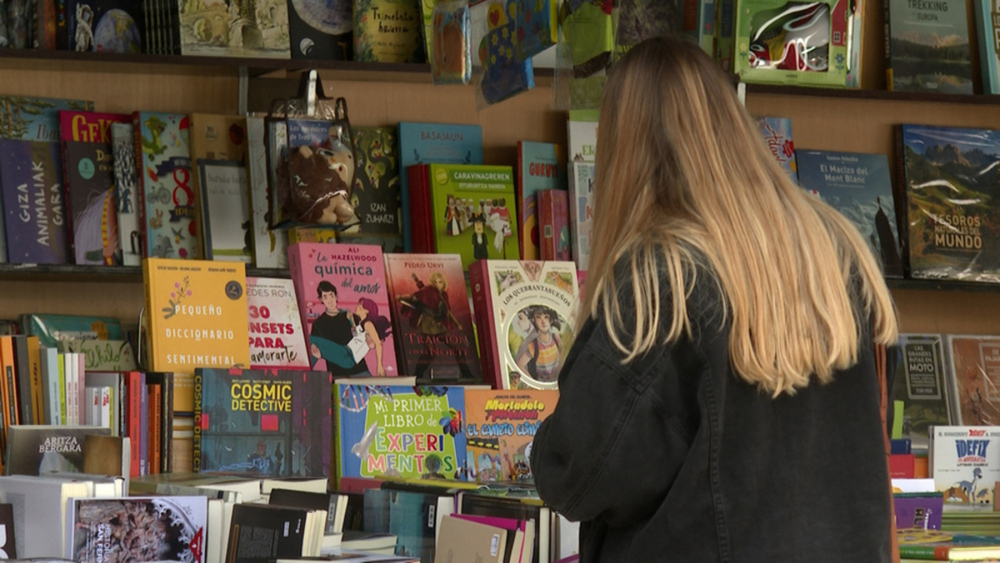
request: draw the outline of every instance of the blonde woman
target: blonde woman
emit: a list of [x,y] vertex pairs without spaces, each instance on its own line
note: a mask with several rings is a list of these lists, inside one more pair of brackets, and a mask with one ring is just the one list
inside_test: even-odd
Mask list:
[[897,325],[893,302],[867,244],[845,218],[792,183],[769,154],[729,80],[695,44],[679,37],[649,39],[635,46],[613,67],[605,88],[598,132],[592,252],[578,335],[559,377],[560,400],[534,438],[531,466],[541,498],[570,519],[581,521],[581,561],[635,562],[658,561],[889,561],[891,557],[891,503],[873,346],[895,342]]

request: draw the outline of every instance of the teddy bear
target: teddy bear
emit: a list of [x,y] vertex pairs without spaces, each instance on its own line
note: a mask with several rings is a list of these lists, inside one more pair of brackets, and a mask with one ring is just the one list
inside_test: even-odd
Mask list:
[[350,204],[355,168],[353,154],[349,147],[339,142],[332,142],[331,148],[302,146],[293,149],[288,161],[289,187],[289,195],[284,204],[284,215],[299,223],[325,225],[345,225],[356,219],[354,207]]

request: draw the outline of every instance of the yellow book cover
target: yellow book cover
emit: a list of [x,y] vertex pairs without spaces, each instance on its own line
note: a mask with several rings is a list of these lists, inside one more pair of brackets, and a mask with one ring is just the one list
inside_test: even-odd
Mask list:
[[196,367],[226,368],[231,367],[249,368],[250,364],[245,267],[243,263],[155,258],[148,258],[143,261],[143,277],[145,290],[147,339],[149,347],[147,367],[152,371],[175,373],[173,411],[178,412],[193,412],[193,374]]

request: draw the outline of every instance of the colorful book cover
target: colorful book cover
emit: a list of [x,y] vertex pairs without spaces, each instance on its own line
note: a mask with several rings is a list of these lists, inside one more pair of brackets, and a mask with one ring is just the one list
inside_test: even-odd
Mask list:
[[355,0],[353,10],[354,30],[354,60],[362,62],[411,63],[426,61],[424,42],[421,29],[423,21],[420,11],[419,3],[411,0]]
[[478,262],[469,270],[475,316],[481,349],[493,350],[483,362],[484,377],[495,389],[557,389],[559,370],[575,338],[574,328],[580,298],[575,263],[559,261],[530,261],[489,260]]
[[380,233],[393,234],[400,234],[400,177],[396,144],[396,127],[354,127],[352,132],[356,162],[355,182],[351,202],[360,221],[360,225],[350,230],[366,234]]
[[915,334],[900,334],[897,347],[893,348],[891,357],[896,365],[893,393],[894,401],[903,403],[903,409],[896,414],[902,416],[902,434],[898,437],[911,439],[911,448],[918,452],[925,452],[928,446],[928,431],[930,426],[950,424],[951,388],[946,373],[943,340],[940,334],[921,335]]
[[536,192],[545,189],[567,189],[566,160],[564,147],[553,143],[519,141],[517,147],[517,168],[518,180],[516,185],[518,216],[518,229],[520,233],[521,260],[536,260],[540,258],[539,248],[540,240],[538,225]]
[[289,267],[298,300],[300,316],[305,329],[313,369],[331,371],[335,377],[358,376],[399,376],[395,353],[395,346],[382,251],[378,246],[310,243],[299,243],[288,246]]
[[466,440],[463,423],[465,408],[463,387],[413,387],[394,385],[351,384],[347,379],[336,382],[336,427],[337,477],[360,477],[371,478],[387,475],[403,477],[461,479],[466,473]]
[[992,503],[994,485],[1000,480],[1000,427],[988,425],[931,426],[931,443],[929,466],[936,490],[942,492],[945,504],[958,503],[973,503],[977,504]]
[[36,142],[0,139],[0,189],[2,193],[7,253],[7,260],[12,263],[65,264],[71,262],[67,237],[64,192],[62,184],[62,162],[59,142]]
[[538,219],[541,233],[540,250],[542,260],[557,260],[568,261],[572,256],[571,247],[568,192],[561,190],[542,190],[537,193]]
[[400,370],[403,374],[416,376],[420,382],[482,383],[483,379],[477,351],[474,328],[466,290],[465,276],[460,257],[455,254],[385,254],[386,276],[399,353]]
[[867,242],[882,268],[883,275],[888,278],[902,278],[903,272],[892,186],[887,156],[880,154],[870,154],[824,151],[800,151],[796,153],[798,169],[798,178],[801,186],[839,211],[852,222]]
[[139,218],[138,177],[136,171],[136,161],[134,127],[131,123],[112,123],[111,128],[113,160],[116,193],[115,198],[118,206],[117,215],[117,225],[120,241],[119,246],[122,256],[122,264],[126,266],[140,266],[143,253]]
[[901,125],[901,149],[904,171],[903,183],[906,205],[907,240],[910,275],[914,278],[955,280],[1000,283],[1000,208],[993,199],[999,172],[995,164],[1000,155],[1000,131],[977,129],[912,125]]
[[951,419],[954,424],[969,425],[1000,425],[1000,336],[946,335],[948,367],[952,376],[950,383],[952,387],[953,403],[957,407]]
[[179,1],[180,55],[290,59],[288,2],[270,2],[267,9],[261,9],[258,2],[227,2],[222,0]]
[[67,508],[66,558],[83,563],[104,563],[114,561],[185,561],[195,563],[203,563],[208,521],[208,498],[204,496],[157,496],[153,497],[103,498],[73,498]]
[[405,252],[412,252],[411,229],[411,204],[408,187],[408,169],[410,165],[432,163],[483,164],[483,137],[481,125],[407,122],[400,122],[398,128],[399,154],[401,227]]
[[290,476],[329,477],[331,469],[332,417],[331,411],[332,377],[328,372],[270,369],[258,370],[198,368],[195,373],[195,399],[194,470],[201,473],[232,472],[258,476]]
[[466,394],[466,434],[468,453],[469,479],[481,482],[506,481],[533,482],[530,465],[530,453],[532,441],[540,423],[553,412],[559,397],[557,390],[527,390],[467,389]]
[[57,142],[61,140],[60,133],[59,110],[93,111],[93,101],[1,95],[0,100],[0,138],[32,141]]
[[27,314],[21,317],[21,324],[24,334],[38,336],[41,347],[54,348],[59,340],[74,339],[123,340],[123,333],[120,319],[104,316],[58,315],[46,314]]
[[1000,21],[1000,5],[994,0],[974,0],[973,5],[977,32],[979,51],[978,51],[981,69],[982,89],[984,94],[1000,94],[1000,42],[996,32],[997,28],[995,22]]
[[598,112],[594,110],[570,110],[567,122],[567,136],[569,148],[568,154],[570,161],[578,161],[591,162],[595,161],[596,155],[598,119]]
[[966,4],[965,0],[945,0],[927,3],[911,3],[904,0],[888,0],[886,6],[886,16],[887,50],[886,55],[887,89],[897,91],[936,92],[955,94],[973,94],[973,88]]
[[197,215],[198,200],[193,184],[189,138],[189,117],[184,114],[148,112],[137,112],[132,115],[136,139],[140,184],[140,224],[143,235],[143,248],[145,257],[195,259],[201,258],[201,234],[198,228]]
[[135,0],[62,0],[66,5],[68,39],[67,43],[69,50],[80,51],[139,54],[143,52],[143,39],[144,12]]
[[288,9],[291,58],[296,59],[340,60],[347,61],[353,60],[353,18],[352,14],[353,2],[349,0],[334,0],[323,2],[312,0],[290,0]]
[[430,187],[431,211],[429,219],[432,225],[436,252],[443,254],[460,254],[464,270],[476,259],[516,259],[519,255],[518,229],[515,216],[516,204],[512,167],[508,166],[484,165],[462,165],[432,163],[426,168]]
[[794,181],[798,180],[797,172],[796,155],[793,138],[791,119],[778,117],[756,117],[755,121],[771,154]]
[[250,263],[252,259],[250,237],[250,220],[249,199],[246,192],[247,186],[246,167],[242,161],[232,160],[218,160],[201,158],[197,163],[198,192],[201,197],[202,230],[205,247],[204,252],[206,259]]
[[252,368],[309,368],[310,362],[293,283],[290,279],[276,278],[247,277],[247,298],[249,322],[250,352],[250,363]]
[[158,372],[173,372],[175,376],[174,411],[193,412],[194,406],[193,374],[196,367],[250,367],[245,265],[241,263],[154,258],[148,258],[143,261],[147,339],[149,347],[146,363],[147,369]]
[[62,472],[83,473],[84,452],[85,435],[110,435],[110,428],[97,426],[39,425],[11,425],[7,431],[7,440],[5,456],[6,462],[4,470],[6,475],[39,475]]
[[569,204],[571,243],[573,258],[579,272],[585,273],[589,266],[589,258],[591,243],[591,234],[593,223],[593,190],[595,178],[595,167],[593,162],[570,162]]
[[253,237],[254,265],[259,268],[287,268],[287,234],[284,230],[270,230],[268,216],[269,211],[268,188],[268,163],[265,145],[264,118],[247,116],[247,139],[246,146],[247,154],[249,191]]

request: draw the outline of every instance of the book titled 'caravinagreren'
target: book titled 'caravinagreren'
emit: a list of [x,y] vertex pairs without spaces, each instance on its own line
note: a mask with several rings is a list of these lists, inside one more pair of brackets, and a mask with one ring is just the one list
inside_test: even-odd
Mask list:
[[153,258],[143,260],[143,275],[145,294],[146,325],[149,345],[148,368],[153,371],[175,373],[174,411],[193,412],[193,374],[196,367],[249,367],[250,363],[246,292],[245,265],[241,263]]

